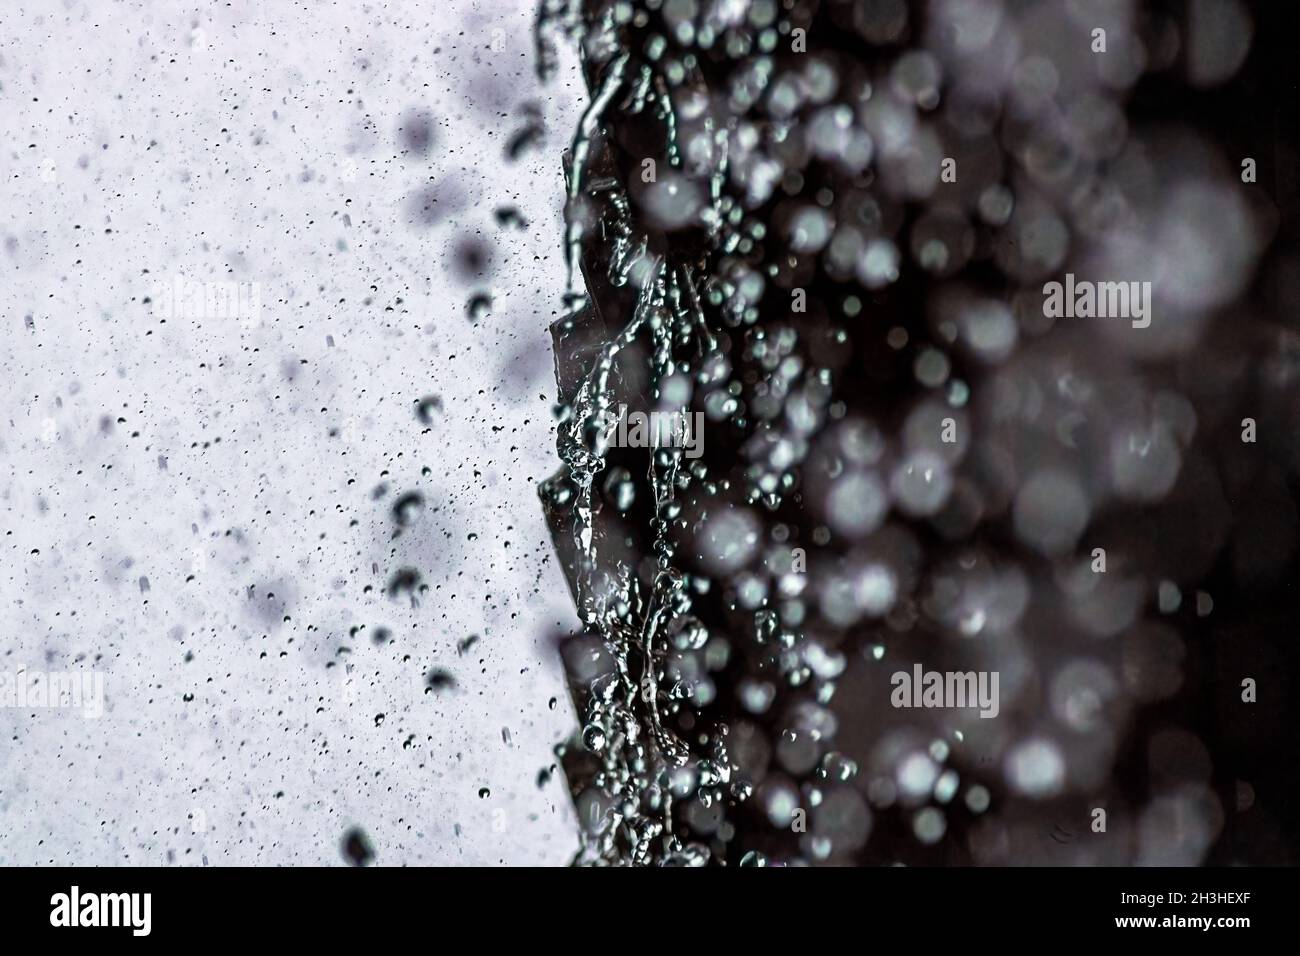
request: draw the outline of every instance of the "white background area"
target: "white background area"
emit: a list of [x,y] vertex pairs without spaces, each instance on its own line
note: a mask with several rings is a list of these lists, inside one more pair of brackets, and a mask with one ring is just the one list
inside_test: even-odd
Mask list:
[[[549,332],[563,290],[561,153],[578,118],[581,86],[570,50],[549,86],[535,79],[531,2],[408,0],[389,2],[4,2],[0,7],[0,317],[0,672],[96,670],[105,675],[105,714],[95,721],[68,710],[0,708],[0,864],[340,864],[343,833],[360,825],[382,864],[565,864],[578,844],[562,773],[537,783],[574,720],[552,638],[576,623],[534,488],[556,468]],[[190,280],[257,283],[261,326],[244,329],[236,319],[157,316],[146,298],[179,274]],[[547,134],[513,163],[504,153],[530,99],[541,104]],[[428,153],[405,147],[398,128],[421,110],[434,120]],[[417,602],[383,593],[392,573],[414,567],[428,587]],[[393,501],[418,490],[426,507],[396,539]],[[475,325],[466,301],[489,290],[494,307]],[[425,674],[439,667],[456,686],[425,694]],[[512,204],[528,228],[500,226],[493,211]],[[441,397],[429,426],[416,419],[416,399]]]

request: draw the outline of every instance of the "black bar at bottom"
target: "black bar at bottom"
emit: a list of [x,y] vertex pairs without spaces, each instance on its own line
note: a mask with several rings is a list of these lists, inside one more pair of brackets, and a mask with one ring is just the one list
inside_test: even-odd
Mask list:
[[177,868],[109,869],[0,869],[0,917],[12,942],[33,934],[115,937],[129,945],[137,940],[224,942],[369,943],[399,933],[450,943],[463,932],[481,941],[520,936],[548,948],[563,941],[672,938],[697,926],[740,939],[821,927],[820,932],[846,932],[853,941],[891,940],[901,931],[921,939],[1061,941],[1101,935],[1184,939],[1189,934],[1231,943],[1242,932],[1287,930],[1297,915],[1295,869],[755,869],[702,871],[483,869],[288,869]]

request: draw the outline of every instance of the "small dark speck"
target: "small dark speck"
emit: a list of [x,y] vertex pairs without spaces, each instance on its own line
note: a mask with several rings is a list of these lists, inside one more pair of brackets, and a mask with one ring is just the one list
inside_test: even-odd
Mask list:
[[524,126],[513,134],[506,145],[506,155],[509,160],[514,161],[518,159],[530,148],[538,143],[544,135],[544,126],[540,106],[534,103],[528,103],[523,106],[524,120]]
[[498,224],[503,227],[512,227],[522,230],[527,228],[528,224],[518,208],[512,205],[497,207],[494,212],[495,218]]
[[435,668],[426,675],[426,694],[455,687],[456,683],[455,679],[450,672],[439,668]]
[[421,423],[427,425],[432,424],[434,411],[441,412],[443,407],[441,397],[434,395],[429,395],[419,399],[416,404],[416,413],[418,418]]
[[374,858],[374,852],[367,837],[361,829],[353,827],[344,836],[341,847],[344,858],[350,865],[359,867],[368,865]]
[[394,596],[403,591],[414,593],[420,585],[422,577],[419,571],[409,567],[400,569],[390,577],[386,590],[390,597]]
[[392,509],[393,518],[399,527],[407,527],[416,519],[424,505],[424,498],[419,492],[411,491],[400,496],[394,503]]
[[479,322],[490,314],[492,306],[492,300],[490,295],[481,292],[473,295],[469,300],[467,306],[467,314],[471,321]]

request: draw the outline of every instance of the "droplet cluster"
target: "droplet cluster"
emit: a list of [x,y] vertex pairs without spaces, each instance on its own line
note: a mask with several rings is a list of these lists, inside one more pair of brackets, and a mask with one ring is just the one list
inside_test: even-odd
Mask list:
[[[762,865],[832,862],[1200,862],[1221,828],[1223,811],[1206,771],[1164,773],[1149,796],[1119,786],[1114,768],[1135,762],[1133,728],[1145,706],[1176,698],[1187,680],[1186,622],[1210,613],[1204,582],[1228,540],[1229,494],[1212,463],[1240,451],[1229,416],[1213,412],[1192,352],[1249,286],[1268,246],[1266,218],[1209,139],[1189,124],[1137,125],[1125,104],[1145,76],[1175,70],[1168,43],[1199,28],[1128,3],[1023,5],[995,0],[777,2],[773,0],[547,0],[538,14],[538,47],[545,73],[565,38],[577,44],[591,97],[565,158],[568,312],[555,323],[559,473],[540,489],[583,625],[563,650],[585,726],[562,750],[584,833],[579,862]],[[1154,323],[1052,318],[1043,309],[1042,285],[1065,273],[1151,282]],[[999,717],[891,706],[890,675],[917,662],[939,669],[999,673]],[[703,416],[703,449],[619,447],[609,424],[620,407]],[[1224,83],[1242,65],[1236,16],[1219,42],[1198,34],[1183,84]],[[1115,810],[1113,835],[1089,848],[1074,839],[1098,805]],[[1204,748],[1192,730],[1176,729],[1178,748]]]

